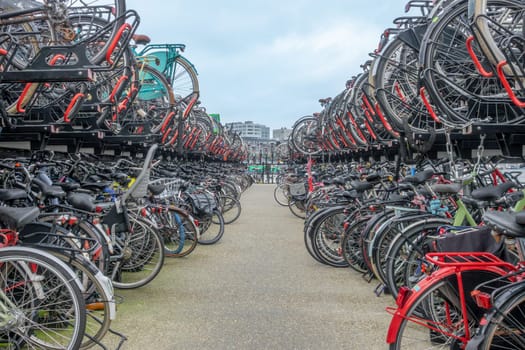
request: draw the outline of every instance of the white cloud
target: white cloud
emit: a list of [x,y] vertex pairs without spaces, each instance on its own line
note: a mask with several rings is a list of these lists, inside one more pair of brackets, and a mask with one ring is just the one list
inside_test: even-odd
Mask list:
[[157,42],[181,42],[187,45],[185,56],[197,66],[203,101],[209,112],[220,112],[226,121],[252,120],[264,123],[272,127],[289,126],[299,117],[316,111],[320,108],[317,100],[322,97],[333,96],[343,90],[346,79],[361,72],[360,65],[369,59],[368,53],[377,47],[380,33],[391,24],[394,10],[401,16],[405,0],[326,0],[322,2],[311,0],[295,0],[279,1],[273,0],[225,1],[196,0],[192,1],[128,0],[128,8],[135,6],[143,19],[139,31],[148,34]]

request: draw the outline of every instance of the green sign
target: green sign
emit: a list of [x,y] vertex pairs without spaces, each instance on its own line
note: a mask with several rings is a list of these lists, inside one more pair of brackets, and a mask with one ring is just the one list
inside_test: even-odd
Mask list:
[[209,116],[213,118],[216,122],[220,123],[220,114],[209,114]]

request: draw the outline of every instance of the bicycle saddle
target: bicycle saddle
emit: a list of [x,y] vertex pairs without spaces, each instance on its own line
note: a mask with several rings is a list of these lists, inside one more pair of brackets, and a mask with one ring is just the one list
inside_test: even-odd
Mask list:
[[155,196],[161,194],[165,189],[166,188],[164,184],[160,184],[156,185],[152,184],[148,184],[148,185],[147,189]]
[[38,217],[40,213],[40,209],[37,207],[28,208],[26,207],[0,207],[0,221],[2,222],[9,228],[18,230],[27,224],[33,221]]
[[150,37],[146,35],[142,34],[134,34],[132,37],[132,38],[137,45],[146,45],[150,43],[151,41]]
[[492,228],[497,232],[505,235],[509,237],[525,237],[525,212],[521,212],[517,213],[513,212],[493,211],[487,211],[483,216],[483,220],[486,225]]
[[403,182],[406,182],[418,185],[420,185],[424,183],[428,180],[434,175],[434,171],[430,169],[419,172],[413,176],[408,176],[403,179]]
[[28,195],[26,191],[21,189],[0,189],[0,201],[9,201],[19,199],[23,199],[27,198]]
[[63,191],[61,187],[53,186],[47,184],[43,181],[41,179],[35,178],[31,182],[38,187],[43,195],[46,197],[59,198],[63,198],[66,196],[66,192]]
[[506,192],[510,189],[518,186],[512,182],[507,182],[494,186],[490,186],[477,189],[472,191],[471,197],[478,200],[487,201],[494,201],[500,199],[503,195]]
[[83,193],[71,193],[68,197],[67,199],[70,204],[73,208],[81,210],[90,212],[94,212],[96,211],[96,207],[91,196],[88,195]]

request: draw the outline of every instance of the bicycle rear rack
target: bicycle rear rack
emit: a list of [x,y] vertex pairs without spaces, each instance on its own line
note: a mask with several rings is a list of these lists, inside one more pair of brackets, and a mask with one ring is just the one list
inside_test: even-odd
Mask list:
[[426,260],[439,267],[481,267],[494,266],[501,267],[510,271],[515,270],[515,266],[502,260],[493,254],[485,252],[446,252],[442,253],[426,253]]

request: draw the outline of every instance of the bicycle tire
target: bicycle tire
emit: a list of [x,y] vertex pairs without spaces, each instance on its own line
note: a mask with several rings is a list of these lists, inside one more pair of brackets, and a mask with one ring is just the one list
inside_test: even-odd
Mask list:
[[[398,292],[400,287],[407,284],[406,279],[408,268],[403,266],[409,264],[414,268],[421,263],[418,261],[411,261],[406,258],[415,254],[410,255],[413,251],[417,252],[419,248],[418,244],[423,242],[426,234],[430,232],[435,233],[437,228],[444,225],[450,225],[450,220],[435,217],[415,222],[405,228],[392,242],[387,254],[386,282],[393,299],[397,298]],[[411,285],[417,282],[415,280]]]
[[342,256],[340,251],[344,228],[342,227],[347,215],[344,208],[340,207],[333,210],[327,211],[317,222],[312,231],[312,247],[315,253],[320,259],[323,264],[338,268],[348,267],[348,263]]
[[283,183],[278,185],[274,188],[273,195],[275,200],[279,205],[284,206],[288,206],[289,199],[290,197],[288,193],[288,185]]
[[308,252],[312,258],[320,263],[323,263],[322,259],[318,256],[313,246],[313,238],[314,228],[318,220],[320,220],[325,214],[331,210],[335,210],[335,206],[334,208],[324,208],[317,211],[311,215],[305,223],[304,234],[304,240],[305,246]]
[[[290,135],[291,142],[296,151],[306,155],[312,155],[320,153],[322,151],[317,139],[318,120],[312,116],[308,116],[302,118],[295,123],[292,130],[291,137]],[[312,134],[313,131],[316,134]]]
[[224,221],[223,217],[221,213],[218,209],[214,209],[211,215],[206,216],[206,217],[198,221],[200,222],[199,229],[200,230],[198,240],[198,244],[208,245],[215,244],[223,237],[224,233]]
[[161,213],[166,215],[163,221],[164,227],[159,230],[160,234],[163,239],[164,246],[164,250],[167,256],[172,257],[183,257],[188,255],[196,249],[198,237],[198,229],[195,224],[194,220],[192,216],[182,211],[169,208],[167,212]]
[[121,289],[134,289],[145,285],[151,282],[160,272],[164,262],[165,255],[162,240],[158,232],[152,227],[151,223],[130,216],[130,232],[123,233],[123,238],[126,243],[124,247],[123,256],[119,261],[115,262],[110,272],[111,278],[115,287]]
[[289,202],[288,203],[288,207],[290,211],[291,211],[293,215],[301,219],[306,219],[305,206],[305,200],[295,199],[291,198]]
[[224,225],[230,224],[236,221],[240,217],[242,210],[241,204],[239,200],[232,196],[219,194],[219,206],[222,216],[223,214]]
[[175,66],[174,71],[173,78],[170,83],[174,92],[175,96],[180,96],[181,99],[184,100],[191,96],[195,94],[199,94],[199,84],[196,71],[194,67],[187,59],[182,56],[178,56],[175,60]]
[[72,271],[62,261],[48,253],[33,248],[23,247],[8,247],[0,249],[0,271],[3,303],[11,315],[18,315],[19,320],[10,326],[13,328],[1,333],[3,342],[18,347],[16,344],[24,343],[31,347],[54,349],[78,349],[83,339],[86,323],[86,312],[84,300],[77,279]]
[[359,273],[366,273],[368,269],[364,260],[362,253],[361,233],[368,223],[369,218],[362,218],[352,223],[346,230],[345,230],[341,245],[342,255],[344,259],[352,269]]
[[115,302],[112,295],[108,295],[108,290],[111,294],[113,291],[111,280],[105,276],[91,263],[80,256],[73,256],[67,253],[61,253],[58,251],[49,251],[56,257],[68,264],[79,277],[84,287],[83,294],[85,299],[86,309],[86,324],[84,336],[82,342],[78,348],[82,350],[88,349],[101,342],[108,331],[113,317],[112,312],[115,311]]
[[313,213],[305,220],[304,229],[304,239],[306,248],[309,254],[316,260],[322,263],[322,259],[318,256],[313,246],[313,239],[315,231],[318,221],[322,220],[325,215],[329,215],[330,212],[339,208],[337,207],[329,207],[327,208],[323,208]]
[[383,272],[383,258],[386,254],[386,252],[382,250],[382,248],[389,245],[388,236],[383,233],[386,230],[382,229],[387,226],[389,221],[395,214],[393,210],[386,210],[380,215],[375,224],[375,225],[370,229],[374,231],[373,236],[369,244],[369,248],[368,253],[372,271],[374,275],[380,282],[384,283],[385,279],[385,276]]
[[524,349],[523,331],[525,328],[525,324],[523,315],[525,315],[525,292],[522,290],[515,295],[507,296],[504,297],[509,299],[502,304],[498,296],[496,300],[497,305],[490,311],[486,317],[487,322],[478,333],[483,336],[483,343],[477,347],[481,350],[500,349]]

